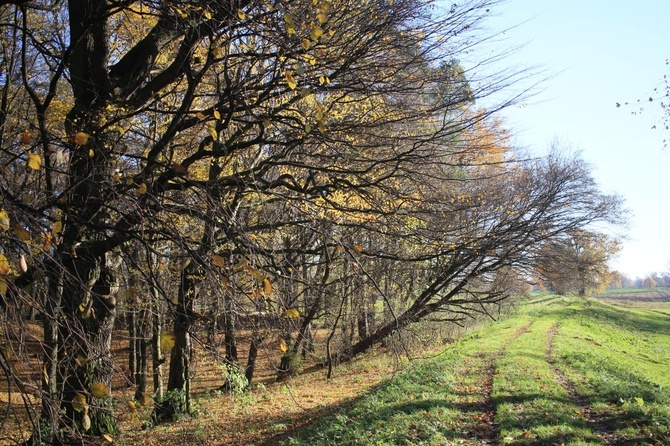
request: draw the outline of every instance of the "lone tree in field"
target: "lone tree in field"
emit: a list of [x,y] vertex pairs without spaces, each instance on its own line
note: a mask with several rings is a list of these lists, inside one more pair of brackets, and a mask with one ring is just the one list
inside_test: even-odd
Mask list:
[[573,292],[582,297],[594,291],[602,290],[607,286],[611,279],[608,262],[620,249],[619,243],[606,235],[581,229],[576,229],[567,232],[562,236],[542,244],[536,263],[536,271],[543,281],[557,292],[563,294]]
[[[477,81],[458,64],[459,55],[474,45],[477,25],[495,2],[477,0],[454,6],[443,16],[433,16],[433,4],[422,0],[289,0],[168,1],[0,1],[0,165],[0,288],[6,333],[22,332],[25,312],[33,308],[41,314],[44,330],[39,370],[41,408],[31,412],[35,441],[67,441],[59,436],[108,435],[116,431],[110,383],[119,366],[112,360],[111,345],[118,308],[124,307],[131,321],[131,375],[142,403],[151,404],[151,397],[140,382],[147,369],[145,340],[153,328],[153,367],[162,363],[159,346],[169,351],[168,399],[156,409],[164,416],[189,409],[193,341],[201,341],[201,323],[222,317],[226,344],[225,362],[252,378],[259,346],[281,336],[282,368],[287,368],[300,347],[309,350],[312,323],[319,321],[343,333],[338,345],[328,343],[328,363],[344,362],[412,323],[423,320],[456,321],[508,296],[510,271],[528,269],[536,245],[593,222],[617,217],[619,199],[600,194],[580,159],[551,158],[529,162],[515,161],[499,123],[473,102],[513,81],[509,74]],[[235,323],[242,315],[253,334],[246,367],[239,365]],[[1,357],[7,378],[25,394],[26,387]],[[164,308],[171,328],[160,331]]]

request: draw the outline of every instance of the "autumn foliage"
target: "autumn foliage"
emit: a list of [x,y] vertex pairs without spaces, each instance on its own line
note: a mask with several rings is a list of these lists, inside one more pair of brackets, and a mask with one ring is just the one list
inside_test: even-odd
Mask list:
[[[496,2],[474,0],[441,12],[423,0],[275,0],[114,2],[85,0],[0,2],[0,167],[0,287],[4,345],[20,343],[29,317],[42,323],[38,378],[28,388],[0,356],[7,382],[39,402],[28,399],[33,440],[58,442],[91,434],[111,439],[117,431],[112,376],[121,369],[139,404],[153,409],[158,421],[191,411],[190,391],[195,347],[211,352],[224,370],[223,390],[242,388],[253,379],[258,355],[272,355],[279,379],[298,371],[296,361],[311,354],[330,369],[418,323],[429,321],[434,326],[460,322],[515,293],[519,280],[527,276],[540,244],[598,221],[619,219],[620,199],[600,193],[581,159],[556,153],[542,159],[528,159],[512,149],[505,126],[494,114],[504,104],[483,109],[475,103],[514,81],[512,75],[481,79],[461,66],[457,57],[479,40],[477,26]],[[120,330],[128,330],[129,361],[120,365],[111,350]],[[327,330],[326,344],[315,350],[314,332]],[[245,353],[238,349],[241,333],[248,341]],[[13,360],[32,364],[26,356]]]

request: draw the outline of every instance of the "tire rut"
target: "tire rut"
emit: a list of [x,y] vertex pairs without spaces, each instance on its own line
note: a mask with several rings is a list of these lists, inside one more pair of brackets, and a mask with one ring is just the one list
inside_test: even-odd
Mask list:
[[565,389],[569,399],[578,409],[597,436],[604,444],[612,446],[623,446],[629,444],[629,442],[608,429],[605,418],[594,411],[585,398],[576,392],[575,385],[556,365],[553,356],[553,351],[554,339],[557,333],[558,323],[556,323],[550,329],[548,333],[548,340],[545,355],[547,361],[556,376],[556,381]]
[[474,434],[478,442],[477,444],[495,446],[499,446],[499,428],[495,420],[497,412],[497,408],[492,396],[493,384],[498,366],[498,360],[504,356],[507,346],[523,334],[528,331],[534,322],[530,322],[524,326],[519,328],[503,346],[493,354],[489,356],[485,359],[486,363],[484,371],[484,379],[481,388],[484,394],[483,400],[479,406],[480,415],[475,416],[477,423],[477,427]]

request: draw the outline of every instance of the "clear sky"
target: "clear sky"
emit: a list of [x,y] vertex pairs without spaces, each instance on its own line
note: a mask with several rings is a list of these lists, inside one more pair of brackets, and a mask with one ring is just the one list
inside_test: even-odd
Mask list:
[[603,191],[622,195],[630,212],[630,227],[621,252],[610,266],[634,278],[656,271],[670,272],[670,147],[663,149],[663,139],[670,139],[670,131],[665,130],[660,103],[664,89],[663,76],[670,73],[666,60],[670,57],[670,0],[509,0],[491,8],[492,18],[484,24],[489,32],[505,31],[496,42],[497,49],[521,47],[503,61],[503,65],[525,67],[538,66],[535,79],[549,78],[523,106],[509,108],[503,113],[518,145],[532,149],[534,153],[544,153],[554,139],[578,152],[593,166],[593,172]]

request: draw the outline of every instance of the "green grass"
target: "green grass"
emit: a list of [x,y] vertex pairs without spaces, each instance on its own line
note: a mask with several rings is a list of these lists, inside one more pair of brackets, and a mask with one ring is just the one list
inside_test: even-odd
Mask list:
[[649,444],[656,441],[662,444],[670,444],[670,318],[656,311],[648,310],[628,310],[597,303],[593,303],[562,323],[561,330],[563,335],[556,341],[555,352],[565,366],[566,373],[575,384],[578,391],[605,420],[609,428],[619,435],[639,444]]
[[[658,311],[612,307],[596,301],[543,295],[526,302],[515,316],[489,326],[451,345],[440,355],[419,361],[333,415],[322,418],[284,442],[289,445],[330,445],[335,444],[398,445],[476,444],[494,439],[502,445],[594,445],[605,444],[603,437],[635,444],[670,444],[670,372],[670,316]],[[555,335],[550,357],[548,350],[552,331]]]
[[531,328],[511,343],[506,350],[498,368],[494,386],[494,401],[496,402],[501,444],[521,444],[544,445],[567,444],[600,444],[597,437],[575,403],[571,401],[566,388],[557,381],[557,376],[547,360],[547,353],[549,334],[557,321],[568,314],[569,308],[565,308],[537,316]]

